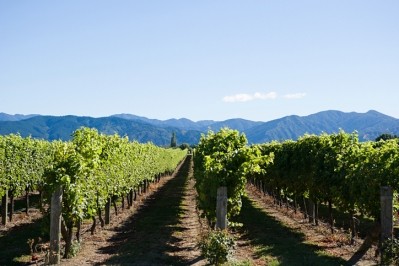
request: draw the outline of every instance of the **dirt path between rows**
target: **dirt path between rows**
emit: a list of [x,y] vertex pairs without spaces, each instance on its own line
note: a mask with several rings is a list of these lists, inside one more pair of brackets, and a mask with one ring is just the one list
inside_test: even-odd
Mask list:
[[192,176],[192,159],[189,156],[173,176],[165,177],[151,188],[151,192],[136,201],[133,210],[126,210],[114,219],[110,225],[100,230],[93,236],[85,235],[79,254],[74,258],[62,261],[62,265],[193,265],[199,266],[207,264],[205,260],[200,257],[200,252],[196,246],[198,237],[201,233],[201,225],[196,206],[194,183]]

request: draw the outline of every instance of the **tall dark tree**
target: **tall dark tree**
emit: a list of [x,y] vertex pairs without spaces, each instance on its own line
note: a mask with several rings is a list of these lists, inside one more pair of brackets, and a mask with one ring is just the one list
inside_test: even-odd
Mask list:
[[177,143],[176,134],[174,131],[172,134],[171,141],[171,142],[170,146],[173,147],[177,147]]

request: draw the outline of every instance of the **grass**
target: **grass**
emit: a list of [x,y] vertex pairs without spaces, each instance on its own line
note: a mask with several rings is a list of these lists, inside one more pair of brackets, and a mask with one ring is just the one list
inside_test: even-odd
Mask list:
[[316,245],[306,243],[305,236],[300,232],[291,229],[270,216],[254,202],[244,196],[242,210],[238,220],[243,224],[251,243],[255,248],[255,252],[258,257],[262,257],[269,265],[319,265],[327,266],[332,265],[345,265],[345,260],[324,254]]

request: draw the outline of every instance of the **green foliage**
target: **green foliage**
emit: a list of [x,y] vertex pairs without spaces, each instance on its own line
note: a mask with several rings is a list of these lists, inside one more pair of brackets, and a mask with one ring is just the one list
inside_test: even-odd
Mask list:
[[4,137],[0,135],[0,198],[6,193],[8,186],[8,179],[6,178],[5,165],[5,137]]
[[69,259],[77,256],[79,252],[81,249],[81,243],[77,241],[73,241],[73,243],[72,243],[70,252],[67,257]]
[[214,231],[211,231],[207,234],[203,236],[199,243],[200,250],[202,255],[213,265],[220,265],[228,261],[229,257],[232,253],[234,245],[234,241],[233,237],[229,235],[229,233],[225,230],[218,230]]
[[382,255],[381,258],[381,265],[399,265],[399,241],[396,237],[392,239],[388,239],[383,242],[381,248]]
[[99,208],[104,208],[107,199],[113,196],[120,196],[139,186],[145,180],[151,181],[157,175],[174,170],[179,161],[185,156],[185,151],[159,148],[151,144],[139,144],[135,142],[129,142],[127,138],[122,138],[117,135],[110,136],[99,134],[96,129],[82,128],[74,132],[72,142],[54,142],[52,146],[54,150],[52,163],[46,172],[47,182],[53,191],[56,186],[63,185],[63,216],[67,224],[74,224],[86,218],[94,216]]
[[85,219],[95,216],[99,208],[103,208],[107,199],[114,196],[120,196],[134,190],[145,181],[152,181],[159,175],[173,171],[186,154],[187,150],[175,149],[166,149],[158,147],[150,143],[146,144],[140,144],[136,142],[129,142],[127,138],[122,138],[117,135],[108,136],[101,134],[96,129],[82,128],[73,133],[73,139],[69,142],[56,141],[50,142],[29,138],[23,138],[17,135],[0,136],[0,197],[8,190],[13,196],[18,196],[27,190],[36,189],[46,191],[45,195],[50,196],[55,189],[62,185],[63,190],[62,217],[70,231],[74,225]]
[[54,144],[55,154],[52,168],[48,172],[49,183],[54,188],[61,184],[63,188],[63,203],[62,214],[67,226],[71,227],[84,219],[92,217],[96,214],[99,208],[104,208],[107,199],[116,196],[121,196],[136,188],[146,180],[151,182],[158,175],[173,170],[185,155],[185,151],[178,149],[163,149],[151,144],[139,144],[135,142],[129,142],[127,138],[122,138],[117,135],[108,136],[100,134],[94,129],[82,128],[74,132],[72,142],[58,142]]
[[274,160],[272,164],[266,164],[261,167],[265,171],[251,177],[261,182],[270,191],[279,197],[286,197],[291,198],[303,196],[317,202],[330,202],[341,211],[349,213],[361,212],[378,220],[380,213],[379,191],[381,186],[390,185],[394,191],[399,189],[399,147],[397,139],[377,142],[367,142],[359,143],[357,133],[349,134],[342,131],[336,134],[306,135],[295,141],[273,142],[260,145],[258,147],[263,155],[274,154]]
[[245,191],[247,176],[265,172],[261,166],[266,165],[272,161],[272,156],[270,154],[263,156],[257,147],[252,148],[246,147],[247,141],[246,136],[233,129],[224,128],[216,133],[209,131],[207,135],[202,135],[201,139],[195,150],[194,157],[194,175],[196,179],[196,188],[198,193],[199,205],[210,222],[214,222],[216,217],[216,209],[217,189],[222,186],[227,186],[228,202],[228,208],[227,212],[228,220],[239,213],[242,205],[241,198]]
[[223,129],[217,133],[209,132],[207,136],[203,135],[195,153],[194,162],[195,170],[196,186],[199,196],[199,205],[209,220],[214,221],[216,217],[216,203],[217,189],[222,186],[226,186],[228,193],[228,217],[238,214],[241,207],[241,194],[243,193],[246,179],[240,169],[241,165],[245,160],[242,155],[247,141],[244,135],[240,135],[237,131],[227,129]]
[[48,142],[40,140],[36,140],[29,137],[23,138],[19,135],[10,134],[12,135],[2,136],[0,138],[0,196],[4,195],[5,191],[9,190],[9,193],[15,197],[22,195],[26,191],[40,188],[42,185],[42,177],[50,159],[50,155],[48,152]]

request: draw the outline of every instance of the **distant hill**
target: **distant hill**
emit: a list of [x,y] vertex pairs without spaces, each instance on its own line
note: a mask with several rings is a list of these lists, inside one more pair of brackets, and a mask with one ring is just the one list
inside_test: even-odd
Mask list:
[[52,116],[37,116],[32,118],[20,121],[6,121],[0,122],[0,134],[4,135],[12,133],[19,133],[23,136],[30,136],[37,138],[52,140],[69,140],[73,132],[77,129],[84,126],[98,129],[101,132],[107,134],[118,134],[122,136],[128,136],[130,140],[135,140],[143,143],[148,142],[152,142],[157,145],[166,146],[170,144],[172,132],[175,132],[179,143],[197,143],[201,133],[200,131],[186,130],[170,127],[157,127],[147,123],[139,121],[132,121],[116,117],[93,118],[89,117],[67,116],[58,117]]
[[1,112],[0,113],[0,121],[17,121],[27,119],[38,115],[35,114],[26,115],[18,114],[12,115]]
[[325,111],[303,117],[297,116],[289,116],[271,121],[247,130],[245,132],[250,143],[261,143],[276,140],[296,139],[305,134],[337,133],[340,129],[350,133],[358,131],[360,141],[373,140],[383,133],[395,134],[399,134],[399,119],[394,118],[375,111],[369,111],[366,113],[355,113],[357,112],[346,113],[339,111]]
[[216,131],[223,127],[228,127],[245,133],[250,143],[262,143],[274,140],[296,139],[305,134],[319,134],[323,132],[330,133],[337,132],[341,129],[347,132],[357,131],[361,141],[373,140],[381,134],[386,133],[399,135],[399,119],[394,118],[375,111],[370,111],[366,113],[349,113],[329,110],[306,116],[289,116],[267,122],[257,122],[238,118],[224,121],[216,121],[208,120],[195,122],[185,118],[164,120],[151,119],[129,114],[121,114],[100,118],[73,116],[48,116],[32,115],[28,116],[20,115],[8,115],[0,112],[0,134],[2,135],[19,132],[23,136],[31,135],[32,137],[53,140],[59,139],[64,140],[69,140],[73,131],[83,126],[93,127],[106,134],[118,134],[140,142],[152,142],[157,145],[168,146],[173,132],[177,135],[178,145],[183,143],[194,144],[198,143],[201,133],[206,133],[209,129]]
[[185,118],[177,119],[171,119],[165,120],[151,119],[144,117],[128,114],[117,114],[110,117],[116,117],[134,121],[141,121],[155,126],[166,127],[174,127],[182,129],[191,130],[196,130],[203,131],[208,126],[215,123],[215,121],[210,120],[206,121],[202,121],[194,122],[190,120]]
[[197,130],[205,132],[209,130],[218,131],[223,127],[227,127],[235,129],[240,131],[244,131],[250,128],[265,123],[263,122],[256,122],[239,118],[222,121],[204,120],[196,122],[190,120],[185,118],[177,119],[160,120],[154,119],[150,119],[143,117],[127,114],[118,114],[111,117],[117,117],[135,121],[141,121],[157,126],[166,126],[189,130]]

